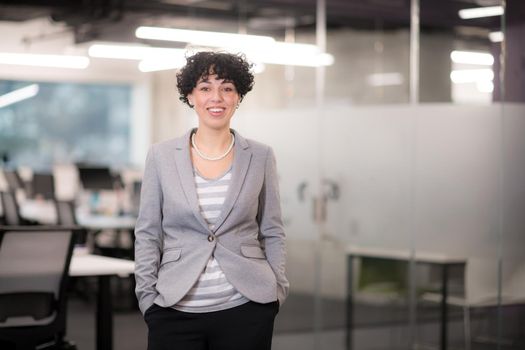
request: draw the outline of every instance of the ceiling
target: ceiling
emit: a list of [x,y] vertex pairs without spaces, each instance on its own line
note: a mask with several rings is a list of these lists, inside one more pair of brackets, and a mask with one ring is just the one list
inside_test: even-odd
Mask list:
[[[119,41],[136,41],[131,30],[139,25],[153,25],[206,30],[219,30],[233,32],[245,30],[250,33],[266,33],[276,35],[284,35],[285,28],[310,29],[315,26],[316,0],[310,0],[80,0],[76,1],[60,0],[0,0],[0,21],[24,21],[37,18],[48,17],[55,22],[64,23],[74,34],[76,44],[94,40]],[[410,21],[410,0],[326,0],[327,24],[329,28],[383,29],[408,28]],[[482,28],[495,31],[500,25],[500,18],[496,17],[468,20],[461,20],[457,14],[459,9],[500,4],[500,0],[420,0],[421,16],[421,25],[423,30],[442,30],[449,31],[459,27]]]

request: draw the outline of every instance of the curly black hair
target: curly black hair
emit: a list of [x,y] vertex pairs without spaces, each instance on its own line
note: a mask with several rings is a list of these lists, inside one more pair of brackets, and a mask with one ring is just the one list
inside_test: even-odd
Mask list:
[[187,64],[176,74],[177,82],[177,87],[180,95],[179,99],[188,106],[193,107],[189,102],[187,96],[192,92],[200,78],[206,78],[211,74],[217,74],[218,78],[227,80],[233,83],[240,97],[240,102],[248,92],[252,90],[254,83],[254,77],[250,70],[253,65],[247,61],[243,54],[234,54],[222,52],[204,51],[195,54],[186,58]]

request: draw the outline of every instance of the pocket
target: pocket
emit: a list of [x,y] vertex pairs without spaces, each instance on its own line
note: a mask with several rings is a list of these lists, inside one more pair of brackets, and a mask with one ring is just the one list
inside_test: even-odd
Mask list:
[[242,245],[241,247],[241,251],[242,255],[249,258],[264,259],[266,258],[265,254],[261,247],[256,245]]
[[161,267],[168,263],[173,262],[179,261],[181,257],[181,253],[182,249],[180,248],[171,248],[163,253],[160,266]]
[[273,303],[275,303],[274,308],[275,306],[275,314],[278,314],[280,310],[280,304],[278,300],[277,300]]
[[145,319],[152,313],[158,310],[159,309],[161,309],[161,307],[154,303],[145,311],[144,316]]

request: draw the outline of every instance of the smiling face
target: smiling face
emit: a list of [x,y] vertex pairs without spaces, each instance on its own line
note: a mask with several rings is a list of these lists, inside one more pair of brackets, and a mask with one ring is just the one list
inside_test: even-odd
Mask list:
[[240,101],[240,97],[234,84],[227,80],[218,78],[217,74],[210,74],[206,77],[201,77],[192,91],[188,96],[188,100],[193,106],[199,117],[199,127],[204,127],[218,130],[230,127],[230,121]]

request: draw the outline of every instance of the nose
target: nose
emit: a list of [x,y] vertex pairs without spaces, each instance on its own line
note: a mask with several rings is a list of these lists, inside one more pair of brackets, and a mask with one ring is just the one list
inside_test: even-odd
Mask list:
[[213,102],[223,101],[222,100],[222,94],[221,90],[217,88],[218,89],[213,89],[211,98]]

